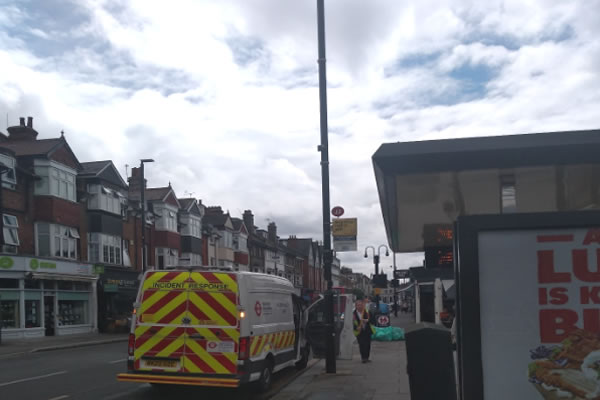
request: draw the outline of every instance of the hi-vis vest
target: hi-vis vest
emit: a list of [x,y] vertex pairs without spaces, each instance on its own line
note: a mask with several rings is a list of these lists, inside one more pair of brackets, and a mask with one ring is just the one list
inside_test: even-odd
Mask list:
[[[353,313],[353,331],[355,336],[359,336],[360,332],[360,316],[357,310],[356,309]],[[370,319],[370,316],[367,310],[363,310],[363,318]],[[371,331],[371,335],[375,333],[375,329],[372,324],[369,322],[368,323]]]

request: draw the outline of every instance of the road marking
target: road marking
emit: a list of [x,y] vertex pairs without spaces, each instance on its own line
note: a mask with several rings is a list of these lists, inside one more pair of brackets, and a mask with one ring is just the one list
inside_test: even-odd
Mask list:
[[110,361],[109,364],[115,364],[127,361],[127,358],[123,359],[121,359],[113,361]]
[[6,386],[19,383],[35,380],[41,379],[58,375],[66,374],[68,372],[66,371],[60,371],[58,372],[52,373],[44,375],[16,380],[15,381],[0,383],[0,387]]
[[49,399],[50,400],[60,400],[65,399],[71,397],[68,395],[64,395],[56,397]]

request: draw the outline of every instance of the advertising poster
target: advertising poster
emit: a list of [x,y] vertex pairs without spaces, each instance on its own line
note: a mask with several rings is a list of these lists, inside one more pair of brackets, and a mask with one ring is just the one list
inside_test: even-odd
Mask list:
[[600,228],[482,231],[478,233],[479,306],[481,337],[481,356],[484,400],[497,400],[572,399],[579,400],[600,399]]

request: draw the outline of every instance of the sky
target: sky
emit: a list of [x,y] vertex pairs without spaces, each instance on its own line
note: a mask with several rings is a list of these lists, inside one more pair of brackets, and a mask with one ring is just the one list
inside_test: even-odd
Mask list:
[[[18,117],[32,116],[40,138],[59,137],[61,129],[81,162],[111,159],[123,176],[144,157],[156,160],[145,168],[149,187],[172,185],[179,197],[196,197],[209,206],[219,205],[238,218],[247,209],[253,210],[256,225],[265,229],[270,221],[277,223],[279,236],[322,237],[320,153],[316,1],[294,0],[120,0],[0,0],[0,130],[18,123]],[[600,1],[507,0],[325,0],[331,190],[331,206],[344,206],[346,217],[358,217],[358,252],[337,253],[343,264],[366,274],[374,272],[371,260],[362,258],[365,246],[387,244],[371,158],[381,144],[390,142],[600,128]],[[396,263],[400,269],[422,264],[422,254],[398,254]],[[383,271],[391,271],[392,257],[382,257]]]

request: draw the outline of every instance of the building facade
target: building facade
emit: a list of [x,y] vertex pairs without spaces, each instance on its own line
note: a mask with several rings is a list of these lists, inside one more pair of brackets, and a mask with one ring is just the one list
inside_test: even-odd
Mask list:
[[64,137],[53,139],[37,139],[38,133],[33,127],[33,119],[29,117],[26,125],[24,117],[20,119],[20,125],[8,127],[8,135],[0,134],[0,160],[3,166],[1,194],[3,246],[0,256],[0,315],[4,338],[23,338],[91,332],[97,330],[96,305],[97,300],[96,287],[97,276],[88,258],[88,224],[82,199],[83,195],[77,189],[77,175],[83,168]]

